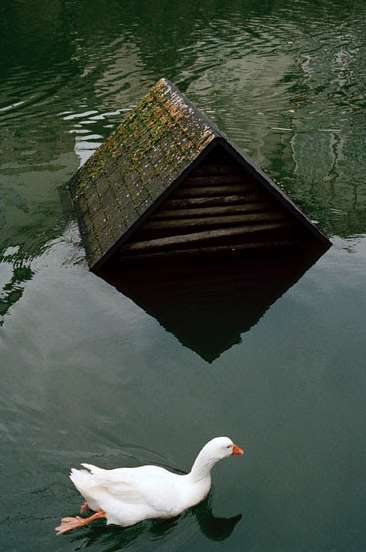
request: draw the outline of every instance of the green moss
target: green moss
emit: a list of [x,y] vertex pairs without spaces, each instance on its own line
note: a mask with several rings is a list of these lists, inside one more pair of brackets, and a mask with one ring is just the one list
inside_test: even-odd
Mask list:
[[217,134],[216,130],[207,123],[187,102],[175,87],[163,79],[158,82],[127,116],[112,134],[76,174],[70,185],[74,203],[78,209],[82,220],[88,260],[91,268],[158,198]]

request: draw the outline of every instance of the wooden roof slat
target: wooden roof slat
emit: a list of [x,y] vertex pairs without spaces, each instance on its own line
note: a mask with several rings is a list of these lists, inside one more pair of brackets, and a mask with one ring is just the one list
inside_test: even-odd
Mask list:
[[[212,253],[230,252],[261,249],[286,248],[298,246],[299,242],[298,240],[265,240],[267,241],[248,242],[229,245],[219,245],[211,246],[207,245],[199,247],[176,249],[171,249],[168,251],[142,252],[144,253],[133,251],[135,258],[140,260],[144,259],[163,258],[169,256],[204,255]],[[120,261],[124,259],[129,260],[133,258],[128,250],[124,249],[119,257]],[[228,281],[232,282],[233,276],[231,272]]]
[[208,241],[213,239],[234,236],[239,236],[259,232],[271,231],[291,226],[291,224],[287,221],[248,225],[232,228],[212,230],[202,231],[193,233],[155,239],[129,243],[123,247],[123,251],[132,251],[156,249],[183,244],[194,243]]
[[234,205],[215,207],[198,207],[190,209],[171,209],[159,210],[151,216],[151,221],[175,218],[183,218],[205,216],[211,216],[219,214],[229,214],[253,212],[270,207],[271,203],[263,201],[258,201],[256,202],[250,202],[240,205]]
[[263,211],[265,212],[253,213],[246,213],[239,215],[230,216],[226,215],[222,216],[198,218],[179,218],[174,220],[150,221],[141,228],[144,230],[174,229],[193,228],[199,228],[211,226],[218,226],[216,227],[238,224],[250,224],[254,222],[265,221],[274,221],[286,219],[286,214],[273,211]]
[[254,191],[253,185],[247,185],[242,184],[238,185],[210,186],[195,188],[197,187],[189,188],[183,187],[178,190],[174,195],[174,197],[180,198],[201,197],[226,195],[231,194],[239,194],[246,191]]
[[198,177],[229,175],[235,174],[238,175],[242,172],[239,170],[221,163],[222,164],[216,164],[212,162],[208,164],[203,164],[203,165],[195,168],[194,172],[191,176],[191,178],[200,178]]
[[198,176],[193,175],[187,178],[183,184],[184,188],[188,187],[207,186],[222,186],[224,185],[247,184],[255,185],[255,182],[245,182],[244,174],[237,174],[216,175]]
[[234,195],[214,197],[207,197],[203,198],[201,197],[178,199],[167,199],[165,205],[174,208],[185,208],[203,206],[222,206],[234,204],[245,204],[254,200],[258,199],[258,194],[251,192],[243,192],[243,193]]

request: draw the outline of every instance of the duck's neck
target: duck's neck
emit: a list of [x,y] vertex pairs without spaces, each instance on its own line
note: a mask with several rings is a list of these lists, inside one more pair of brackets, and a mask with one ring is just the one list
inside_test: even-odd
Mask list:
[[210,473],[214,465],[217,463],[218,459],[208,455],[206,451],[203,448],[196,458],[192,467],[191,471],[189,475],[193,481],[197,482],[208,477],[210,477]]

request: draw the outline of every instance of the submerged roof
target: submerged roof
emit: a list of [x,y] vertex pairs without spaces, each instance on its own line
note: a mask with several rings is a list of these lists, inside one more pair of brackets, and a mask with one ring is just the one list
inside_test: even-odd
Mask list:
[[198,160],[210,152],[218,142],[261,184],[282,202],[303,225],[322,241],[329,243],[327,239],[260,169],[238,151],[216,127],[184,97],[173,84],[161,78],[127,116],[112,134],[76,174],[71,183],[71,192],[73,201],[79,212],[79,219],[89,265],[94,270],[100,268],[119,246],[144,222],[147,217],[193,168]]

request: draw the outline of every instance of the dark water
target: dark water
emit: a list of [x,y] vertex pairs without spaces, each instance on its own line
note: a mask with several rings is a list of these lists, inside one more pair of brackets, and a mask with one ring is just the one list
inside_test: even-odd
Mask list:
[[[0,7],[0,256],[0,337],[1,371],[0,400],[0,545],[7,552],[50,551],[188,550],[197,551],[213,549],[255,552],[360,552],[366,549],[366,373],[365,369],[366,255],[366,89],[366,7],[363,0],[298,0],[169,2],[80,0],[2,0]],[[186,295],[173,289],[170,306],[150,299],[156,292],[137,295],[132,285],[120,291],[88,272],[75,220],[67,201],[66,184],[70,176],[97,147],[147,88],[161,76],[169,77],[246,152],[259,163],[332,238],[335,245],[308,271],[281,271],[255,296],[249,282],[243,297],[238,281],[218,271],[203,297],[194,289],[187,306]],[[212,436],[229,434],[248,451],[244,458],[228,460],[217,467],[210,501],[170,523],[142,523],[131,529],[94,527],[56,538],[52,531],[61,515],[77,513],[79,499],[67,478],[68,469],[83,460],[109,467],[153,462],[181,470],[188,469],[198,449]]]

